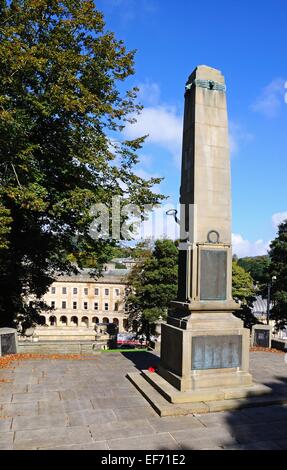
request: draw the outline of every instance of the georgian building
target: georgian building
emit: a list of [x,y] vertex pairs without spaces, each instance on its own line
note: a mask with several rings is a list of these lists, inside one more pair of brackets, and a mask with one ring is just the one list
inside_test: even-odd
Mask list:
[[41,323],[47,327],[75,328],[80,327],[94,328],[96,323],[114,323],[118,325],[120,331],[127,331],[127,316],[124,303],[125,291],[127,287],[125,277],[128,273],[128,269],[116,269],[111,265],[107,265],[102,277],[96,280],[89,276],[89,269],[83,269],[78,275],[64,276],[59,276],[57,280],[50,286],[49,291],[43,298],[46,304],[54,309],[43,313],[41,317]]

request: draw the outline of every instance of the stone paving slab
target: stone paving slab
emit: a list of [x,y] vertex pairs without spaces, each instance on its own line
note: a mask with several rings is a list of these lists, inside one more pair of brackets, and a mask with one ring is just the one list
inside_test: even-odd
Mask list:
[[188,439],[191,443],[195,440],[203,439],[207,439],[211,441],[220,440],[220,442],[227,441],[233,441],[232,431],[227,428],[220,427],[220,429],[216,428],[200,427],[202,428],[197,427],[175,431],[170,431],[175,440],[180,443],[186,443]]
[[248,408],[242,409],[241,414],[246,417],[251,421],[257,423],[262,421],[265,422],[268,420],[268,422],[277,421],[283,421],[287,422],[287,409],[286,405],[282,405],[278,406],[274,405],[271,407],[262,407]]
[[14,375],[14,371],[7,369],[3,369],[5,370],[0,370],[0,379],[6,379],[4,380],[13,379]]
[[68,418],[70,426],[78,426],[92,424],[99,424],[107,422],[113,422],[118,421],[115,412],[111,409],[107,409],[105,410],[87,410],[77,411],[68,414]]
[[96,385],[93,390],[93,400],[97,401],[98,398],[102,399],[106,399],[110,398],[114,399],[134,397],[138,397],[139,395],[138,391],[135,388],[131,389],[115,388],[111,390],[110,390],[106,388],[98,388]]
[[13,397],[12,402],[15,403],[30,402],[34,402],[43,400],[48,401],[56,401],[60,399],[59,392],[55,391],[46,391],[48,392],[42,391],[44,392],[24,393],[17,393],[13,394]]
[[124,421],[110,422],[99,424],[93,424],[89,426],[92,436],[95,441],[99,441],[104,439],[109,440],[120,438],[124,436],[126,438],[147,435],[151,435],[156,433],[155,429],[150,422],[146,419],[137,419],[139,420],[128,421]]
[[82,444],[86,445],[93,441],[88,428],[84,426],[77,426],[73,427],[55,427],[28,431],[15,431],[14,449],[18,450],[46,448],[49,447],[53,448],[59,446],[64,446],[68,444]]
[[[46,392],[51,391],[57,391],[57,392],[66,390],[67,388],[67,383],[63,382],[62,385],[59,381],[54,382],[56,383],[51,384],[47,383],[47,385],[45,382],[34,384],[29,384],[26,386],[28,390],[21,390],[21,392],[36,393]],[[71,386],[73,386],[73,384],[71,381]]]
[[227,425],[231,427],[236,425],[252,423],[252,419],[247,415],[247,417],[241,410],[239,411],[227,412],[223,412],[203,414],[195,414],[196,418],[206,427],[212,427],[223,426]]
[[16,384],[13,380],[12,383],[1,383],[0,389],[2,392],[6,392],[7,394],[20,393],[27,393],[28,391],[28,387],[30,387],[26,384]]
[[[16,362],[13,370],[1,370],[1,378],[10,382],[0,382],[0,449],[51,449],[64,450],[97,449],[101,450],[136,449],[150,450],[177,449],[237,449],[241,450],[258,449],[287,449],[287,406],[282,402],[274,406],[272,399],[263,407],[258,400],[257,408],[245,408],[236,411],[212,412],[206,415],[204,406],[196,408],[193,413],[185,416],[167,417],[160,418],[144,398],[126,378],[126,374],[136,372],[156,362],[159,358],[149,353],[107,354],[98,355],[89,360],[29,360]],[[255,379],[271,387],[277,397],[287,395],[287,366],[284,360],[284,355],[268,353],[251,353],[251,369]]]
[[108,443],[105,441],[98,441],[96,442],[92,442],[88,444],[78,444],[66,445],[50,447],[40,447],[39,450],[109,450]]
[[106,398],[108,397],[92,399],[91,401],[95,409],[101,409],[110,408],[114,409],[129,408],[135,407],[137,408],[142,406],[142,400],[141,396],[131,396],[127,397],[116,397]]
[[19,385],[19,386],[24,384],[25,385],[38,384],[39,382],[39,378],[34,376],[25,378],[25,376],[24,374],[19,377],[15,377],[13,381],[13,383]]
[[173,432],[172,435],[178,443],[179,447],[183,450],[222,450],[226,449],[230,447],[237,447],[238,443],[235,438],[226,435],[212,436],[210,437],[208,436],[204,438],[191,437],[188,435],[180,434],[182,435],[176,435],[175,436]]
[[30,402],[28,403],[15,403],[3,404],[0,408],[0,417],[3,416],[15,417],[18,416],[27,416],[32,417],[36,415],[38,415],[38,408],[39,410],[38,402]]
[[279,449],[286,450],[287,450],[287,438],[283,439],[276,440],[276,445],[277,445],[281,448]]
[[256,441],[258,442],[253,442],[244,445],[240,444],[231,445],[231,446],[228,445],[223,448],[226,450],[282,450],[282,446],[281,448],[279,444],[274,441]]
[[4,403],[11,403],[12,399],[13,393],[12,393],[8,391],[1,391],[1,383],[0,385],[0,406]]
[[11,450],[15,447],[13,447],[13,443],[14,433],[12,432],[0,432],[0,450]]
[[111,450],[167,450],[177,450],[180,448],[178,444],[169,433],[158,433],[160,434],[149,436],[143,436],[128,438],[122,438],[110,440],[108,441],[108,445]]
[[[147,418],[156,416],[156,414],[152,408],[148,406],[143,406],[139,407],[127,407],[119,409],[115,409],[115,413],[119,421],[129,420],[136,420],[140,418]],[[145,405],[144,401],[141,405]]]
[[94,410],[91,400],[87,399],[83,399],[81,400],[64,400],[55,402],[47,401],[42,401],[38,402],[38,414],[41,415],[49,414],[66,413],[71,413],[79,411],[88,410]]
[[222,427],[216,428],[215,427],[211,428],[207,427],[199,429],[194,428],[184,430],[172,431],[171,430],[171,434],[178,443],[182,449],[201,450],[207,449],[211,447],[224,449],[225,448],[239,445],[239,443],[229,427]]
[[0,418],[0,432],[10,431],[11,429],[12,419],[7,416],[7,417],[5,416],[4,418]]
[[62,414],[56,413],[58,414],[51,414],[32,416],[17,416],[13,418],[12,429],[13,431],[17,431],[35,429],[50,428],[50,429],[58,427],[68,426],[69,422],[68,415]]
[[251,442],[264,441],[268,441],[278,439],[286,437],[287,424],[283,422],[283,426],[277,423],[271,423],[267,420],[265,423],[255,424],[242,425],[233,427],[231,432],[235,436],[237,441],[242,444],[247,444]]
[[192,428],[192,429],[205,428],[204,424],[201,423],[200,420],[192,416],[188,415],[189,416],[184,416],[164,417],[160,418],[160,417],[149,418],[149,422],[154,430],[157,432],[163,432],[165,431],[170,432],[180,430],[184,430]]

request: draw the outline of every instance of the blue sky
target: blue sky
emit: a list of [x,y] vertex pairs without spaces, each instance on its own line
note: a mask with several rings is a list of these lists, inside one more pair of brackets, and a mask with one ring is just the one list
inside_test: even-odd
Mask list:
[[134,129],[127,129],[126,135],[134,136],[149,133],[150,137],[141,152],[141,160],[137,171],[144,176],[161,176],[165,178],[159,189],[168,196],[171,205],[177,204],[179,188],[184,83],[196,65],[204,64],[220,69],[225,76],[227,88],[232,170],[233,226],[234,251],[240,256],[265,254],[269,241],[276,235],[277,222],[287,217],[287,145],[286,140],[287,104],[285,84],[287,80],[286,42],[287,0],[239,0],[204,1],[186,0],[98,0],[97,7],[104,12],[107,28],[115,32],[117,37],[123,39],[128,49],[137,49],[136,60],[136,73],[127,84],[140,86],[140,101],[146,106]]

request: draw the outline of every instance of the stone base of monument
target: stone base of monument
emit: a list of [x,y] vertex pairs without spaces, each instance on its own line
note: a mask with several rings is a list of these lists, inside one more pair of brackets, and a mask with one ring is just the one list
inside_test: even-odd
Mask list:
[[218,388],[213,388],[212,390],[200,389],[196,391],[180,392],[166,381],[158,374],[146,371],[139,373],[129,373],[127,377],[146,399],[154,409],[161,417],[168,416],[186,415],[196,413],[205,413],[238,409],[255,406],[261,406],[285,402],[283,397],[271,397],[272,389],[262,384],[254,384],[250,386]]
[[[195,311],[190,313],[190,305],[182,308],[182,313],[177,309],[177,316],[169,316],[166,324],[162,324],[161,351],[161,359],[157,372],[151,373],[145,370],[140,374],[129,374],[129,378],[147,399],[161,416],[184,414],[199,412],[217,411],[239,407],[249,406],[264,395],[268,395],[273,392],[269,387],[259,384],[254,384],[249,369],[249,331],[243,327],[243,322],[228,311]],[[187,316],[184,308],[188,310]]]

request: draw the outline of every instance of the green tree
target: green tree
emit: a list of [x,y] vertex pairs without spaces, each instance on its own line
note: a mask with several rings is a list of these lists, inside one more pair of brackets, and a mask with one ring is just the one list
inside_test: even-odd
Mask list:
[[235,300],[241,304],[241,307],[239,311],[235,312],[235,315],[240,318],[244,321],[244,327],[251,328],[253,324],[257,323],[256,319],[253,315],[251,310],[256,294],[254,285],[254,281],[249,273],[234,260],[233,259],[232,266],[232,295]]
[[[98,270],[111,255],[111,240],[102,238],[95,240],[90,236],[89,227],[92,220],[91,207],[96,203],[111,204],[112,196],[119,195],[127,202],[137,204],[143,212],[143,204],[156,204],[162,197],[151,190],[158,179],[143,180],[134,173],[133,167],[138,161],[137,153],[144,141],[144,137],[129,141],[121,139],[121,130],[141,108],[136,103],[136,88],[124,91],[124,81],[134,73],[134,51],[127,51],[122,41],[116,39],[112,32],[106,31],[103,16],[95,7],[93,0],[0,0],[0,269],[0,326],[12,324],[17,314],[28,322],[36,321],[40,305],[38,301],[46,291],[56,272],[70,272],[76,270],[75,260],[81,268],[82,256],[96,261]],[[28,306],[25,300],[32,295],[36,296],[34,305]],[[68,257],[72,252],[74,259]]]
[[238,261],[238,265],[245,269],[252,277],[254,281],[261,285],[265,284],[267,282],[269,274],[268,273],[270,262],[270,258],[267,254],[262,256],[248,257],[240,258]]
[[269,254],[271,261],[269,272],[269,279],[276,275],[276,279],[272,283],[272,300],[274,305],[271,311],[271,317],[275,320],[278,329],[284,328],[287,324],[287,220],[279,225],[277,237],[271,242]]
[[174,241],[167,240],[157,240],[152,248],[148,245],[142,245],[135,250],[138,253],[139,261],[130,273],[128,280],[130,287],[130,292],[127,299],[127,303],[129,310],[129,316],[131,322],[135,320],[141,325],[141,329],[149,336],[150,326],[160,318],[166,319],[167,315],[167,311],[170,301],[175,299],[177,294],[178,254],[178,250]]

